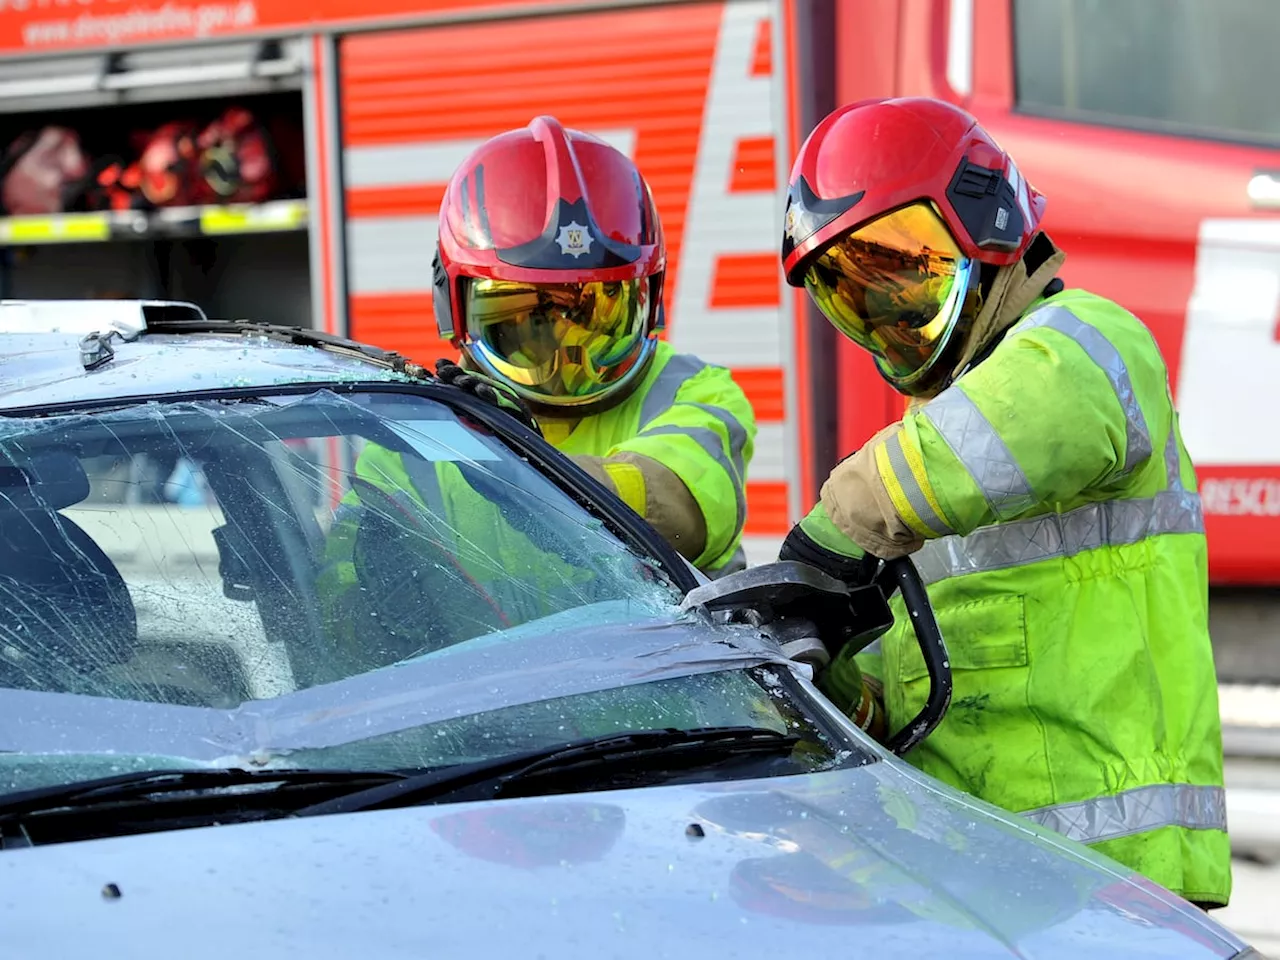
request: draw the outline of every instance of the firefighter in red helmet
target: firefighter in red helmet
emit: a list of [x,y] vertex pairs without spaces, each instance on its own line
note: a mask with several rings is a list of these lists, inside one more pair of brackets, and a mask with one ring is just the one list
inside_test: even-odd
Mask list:
[[[882,560],[913,554],[950,647],[955,696],[946,719],[910,758],[931,775],[1084,842],[1203,906],[1226,904],[1231,886],[1216,681],[1207,627],[1206,545],[1194,471],[1181,439],[1165,366],[1149,330],[1121,306],[1056,279],[1065,258],[1041,227],[1046,201],[1020,174],[1011,157],[963,110],[939,100],[904,98],[860,102],[836,109],[807,138],[791,172],[782,250],[786,279],[805,289],[835,328],[871,354],[882,377],[910,400],[906,414],[838,465],[822,487],[820,504],[786,537],[782,558],[804,560],[850,580],[867,580]],[[864,725],[896,730],[922,706],[929,681],[901,615],[877,652],[837,656],[820,681],[829,694]]]
[[508,386],[532,408],[545,437],[646,519],[689,561],[713,576],[744,565],[740,542],[745,513],[744,483],[757,429],[750,404],[727,370],[678,352],[656,336],[663,323],[663,292],[666,258],[661,223],[648,185],[631,159],[604,141],[564,127],[552,117],[538,117],[525,128],[506,132],[482,144],[457,169],[442,200],[432,300],[440,334],[460,347],[464,366]]
[[[660,339],[665,256],[662,231],[649,188],[631,160],[607,143],[542,117],[481,144],[457,169],[443,196],[434,269],[434,309],[441,333],[461,348],[462,364],[437,362],[439,377],[524,415],[513,395],[536,413],[542,434],[647,521],[692,563],[712,577],[745,565],[740,542],[745,513],[744,483],[756,431],[751,405],[726,369],[680,354]],[[372,441],[364,444],[326,539],[324,562],[316,584],[331,652],[317,672],[339,676],[390,664],[584,603],[595,575],[590,567],[543,549],[535,520],[502,511],[482,469],[446,458],[430,464]]]

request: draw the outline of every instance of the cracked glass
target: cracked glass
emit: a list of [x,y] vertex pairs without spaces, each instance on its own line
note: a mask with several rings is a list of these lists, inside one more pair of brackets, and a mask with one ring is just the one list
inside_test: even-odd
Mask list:
[[655,561],[632,552],[592,515],[482,427],[431,400],[406,393],[318,391],[293,395],[124,405],[111,411],[0,420],[0,717],[0,792],[135,769],[255,764],[416,768],[463,762],[622,729],[748,724],[786,731],[799,723],[797,708],[761,668],[786,662],[749,632],[695,621],[678,610],[681,595]]

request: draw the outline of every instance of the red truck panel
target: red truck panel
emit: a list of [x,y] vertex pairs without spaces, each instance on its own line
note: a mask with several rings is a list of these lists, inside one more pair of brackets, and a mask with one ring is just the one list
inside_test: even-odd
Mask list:
[[[1012,0],[974,0],[972,96],[962,97],[945,80],[949,5],[945,0],[863,0],[842,8],[840,102],[887,94],[944,96],[969,108],[1015,157],[1023,174],[1048,198],[1045,228],[1068,253],[1063,280],[1119,301],[1149,325],[1169,366],[1188,446],[1197,464],[1205,506],[1213,583],[1280,583],[1280,440],[1264,420],[1246,425],[1249,410],[1271,410],[1280,404],[1280,349],[1275,336],[1280,288],[1280,219],[1251,205],[1245,188],[1258,170],[1280,170],[1280,150],[1018,113],[1015,107]],[[845,345],[841,437],[846,453],[900,411],[859,351]],[[893,62],[882,51],[896,43]]]

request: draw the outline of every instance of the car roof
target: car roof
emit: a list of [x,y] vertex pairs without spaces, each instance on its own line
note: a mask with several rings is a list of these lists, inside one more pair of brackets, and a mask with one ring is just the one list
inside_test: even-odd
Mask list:
[[394,353],[310,330],[244,321],[209,320],[195,305],[154,301],[0,301],[0,412],[182,393],[201,393],[224,388],[262,388],[312,383],[421,382],[432,378],[423,368]]

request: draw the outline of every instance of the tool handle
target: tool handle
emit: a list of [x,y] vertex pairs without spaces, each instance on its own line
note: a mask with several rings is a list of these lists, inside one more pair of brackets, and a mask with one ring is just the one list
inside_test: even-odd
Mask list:
[[913,749],[939,725],[950,705],[953,684],[948,652],[919,572],[908,556],[885,562],[879,579],[886,595],[891,595],[894,586],[901,590],[905,608],[923,657],[930,683],[928,696],[923,707],[914,718],[886,741],[885,747],[900,757]]

